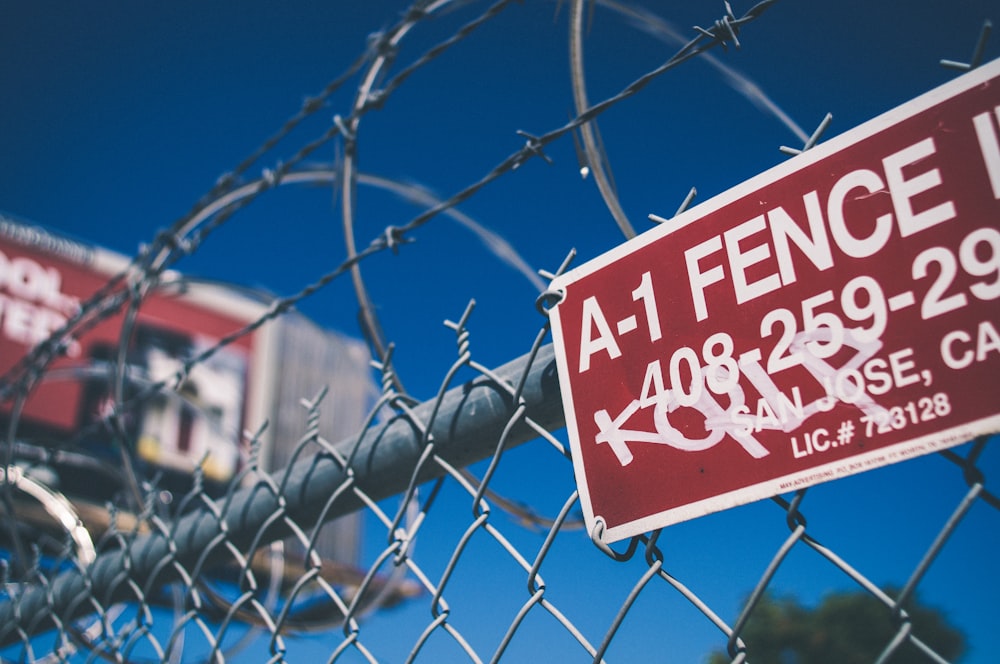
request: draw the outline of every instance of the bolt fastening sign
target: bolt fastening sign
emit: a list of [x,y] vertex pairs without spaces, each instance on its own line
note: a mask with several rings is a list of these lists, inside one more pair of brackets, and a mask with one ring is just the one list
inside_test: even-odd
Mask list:
[[999,59],[810,150],[690,210],[557,279],[551,285],[562,298],[550,311],[558,368],[578,487],[588,527],[607,543],[709,513],[940,450],[1000,429],[1000,63]]

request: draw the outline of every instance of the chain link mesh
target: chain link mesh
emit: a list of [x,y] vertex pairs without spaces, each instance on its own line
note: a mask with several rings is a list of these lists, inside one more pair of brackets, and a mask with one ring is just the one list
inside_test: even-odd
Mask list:
[[[932,464],[942,486],[940,518],[919,535],[899,534],[887,523],[886,547],[899,536],[922,542],[920,557],[902,570],[902,589],[890,595],[865,571],[864,547],[849,539],[821,544],[822,525],[806,525],[812,504],[826,518],[841,493],[823,485],[609,547],[581,530],[569,451],[559,437],[564,422],[544,316],[523,357],[493,371],[475,358],[473,304],[446,326],[454,333],[457,353],[435,397],[421,402],[405,392],[360,269],[378,253],[404,251],[418,229],[443,214],[473,225],[456,207],[535,158],[546,160],[547,146],[573,135],[613,216],[626,237],[634,232],[619,203],[594,120],[667,72],[712,48],[738,45],[772,2],[760,2],[738,17],[732,10],[692,31],[674,55],[615,94],[593,104],[587,98],[579,42],[590,2],[570,0],[575,112],[567,123],[536,136],[522,131],[523,145],[470,184],[445,198],[359,172],[356,161],[363,117],[384,105],[417,74],[509,7],[509,0],[496,1],[392,74],[409,33],[456,2],[418,1],[392,26],[370,37],[368,49],[231,172],[226,174],[172,227],[160,233],[64,325],[4,376],[0,391],[9,411],[1,504],[12,550],[0,603],[0,656],[10,661],[302,661],[303,654],[321,652],[328,661],[533,661],[557,652],[559,661],[602,661],[645,651],[657,659],[688,631],[725,652],[734,663],[752,657],[740,635],[780,575],[814,574],[843,577],[878,600],[897,626],[896,636],[884,644],[883,661],[907,641],[936,661],[942,661],[913,628],[906,607],[947,544],[976,547],[976,532],[960,536],[972,510],[980,527],[996,528],[999,502],[986,474],[990,447],[985,438],[917,463]],[[192,355],[170,376],[130,391],[123,363],[115,364],[114,400],[95,427],[115,433],[135,499],[131,505],[107,503],[100,533],[86,532],[80,510],[12,463],[21,434],[20,415],[34,390],[74,340],[112,317],[120,321],[118,356],[124,356],[145,298],[170,284],[172,267],[268,190],[305,181],[338,191],[349,254],[340,264],[293,295],[273,300],[256,320]],[[124,418],[160,393],[177,393],[194,371],[236,341],[260,330],[333,282],[351,279],[381,387],[359,431],[336,441],[322,423],[327,394],[300,395],[303,432],[282,469],[265,471],[259,462],[264,423],[245,435],[247,462],[222,492],[209,492],[199,471],[189,490],[166,509],[155,480],[131,470]],[[424,206],[416,216],[355,246],[354,188],[361,182],[395,190]],[[360,512],[376,546],[360,570],[325,558],[318,543],[341,516]],[[334,116],[325,131],[255,177],[247,174],[344,89],[354,94],[349,110]],[[886,500],[904,510],[907,488],[888,498],[870,478],[838,482],[869,501]],[[543,505],[526,502],[536,482],[550,482],[560,499]],[[321,168],[308,160],[337,140],[343,153],[338,163]],[[658,18],[644,11],[605,1],[604,6],[652,26]],[[737,607],[725,598],[718,585],[751,589]],[[30,511],[37,502],[49,516],[63,514],[58,528]],[[977,571],[995,586],[996,569]],[[584,570],[602,569],[595,579],[577,575]],[[798,130],[807,148],[816,141]],[[861,509],[852,498],[843,509]]]

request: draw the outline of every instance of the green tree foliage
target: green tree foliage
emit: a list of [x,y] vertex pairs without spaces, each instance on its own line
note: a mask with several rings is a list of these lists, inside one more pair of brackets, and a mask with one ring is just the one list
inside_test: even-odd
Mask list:
[[[754,664],[870,664],[877,659],[899,630],[890,608],[868,592],[843,592],[827,595],[816,608],[804,607],[791,597],[776,598],[766,594],[755,608],[741,634],[747,646],[747,660]],[[912,626],[912,634],[948,661],[956,661],[965,650],[964,635],[948,622],[940,611],[911,602],[906,607]],[[922,664],[933,661],[908,640],[889,659],[890,664]],[[719,651],[711,654],[708,664],[723,664],[731,660],[726,653]],[[886,593],[892,597],[898,596],[898,591],[887,588]]]

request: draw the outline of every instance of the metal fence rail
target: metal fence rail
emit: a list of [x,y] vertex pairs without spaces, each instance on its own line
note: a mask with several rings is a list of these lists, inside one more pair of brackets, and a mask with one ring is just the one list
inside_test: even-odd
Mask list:
[[[898,559],[895,591],[886,590],[884,577],[869,572],[853,538],[820,539],[832,503],[856,504],[825,486],[802,490],[696,524],[651,533],[611,548],[594,533],[581,533],[570,455],[559,434],[565,424],[546,320],[546,293],[525,306],[524,316],[541,314],[538,335],[525,341],[524,356],[492,370],[472,352],[473,303],[452,323],[457,351],[453,365],[444,369],[437,395],[421,402],[406,392],[362,270],[378,255],[402,250],[421,227],[446,214],[474,226],[457,208],[561,141],[576,140],[610,214],[625,236],[635,233],[616,192],[595,120],[695,56],[751,38],[755,21],[767,21],[768,0],[738,15],[731,9],[688,33],[673,56],[596,104],[588,99],[581,43],[591,2],[569,0],[573,115],[566,123],[538,136],[522,132],[523,145],[470,184],[444,198],[358,171],[357,157],[367,115],[387,104],[412,78],[509,8],[509,0],[490,5],[436,0],[416,2],[393,26],[371,37],[369,49],[206,194],[173,227],[161,233],[61,328],[2,378],[0,392],[8,411],[0,508],[12,541],[0,597],[0,657],[5,661],[300,661],[320,654],[326,661],[535,661],[549,651],[557,661],[611,661],[646,654],[668,657],[672,642],[695,632],[729,661],[753,660],[742,634],[776,587],[794,586],[797,575],[828,575],[878,600],[895,628],[878,661],[889,661],[900,648],[914,646],[930,661],[946,661],[911,620],[910,609],[921,585],[950,542],[973,547],[984,524],[996,529],[1000,500],[990,485],[997,460],[994,445],[985,438],[925,460],[942,486],[941,508],[905,550],[920,550],[913,564]],[[176,393],[195,369],[232,344],[285,315],[333,282],[351,280],[381,390],[357,435],[331,442],[320,425],[325,394],[302,395],[305,430],[286,468],[266,473],[259,465],[260,431],[247,434],[248,458],[222,494],[211,494],[198,474],[192,490],[164,506],[154,477],[131,477],[134,505],[105,505],[107,526],[90,541],[73,504],[64,508],[54,492],[48,514],[63,514],[55,533],[28,530],[28,496],[38,482],[14,464],[26,401],[75,338],[114,316],[123,316],[118,352],[124,358],[142,303],[171,279],[170,270],[267,191],[303,183],[320,184],[338,192],[347,258],[295,294],[275,300],[257,320],[189,358],[174,375],[130,392],[123,364],[113,364],[116,399],[100,424],[119,433],[130,410],[162,393]],[[358,243],[356,190],[360,183],[400,192],[422,208],[412,219]],[[322,557],[316,544],[331,521],[356,511],[362,513],[372,541],[363,569],[348,569]],[[392,69],[408,36],[432,17],[474,4],[476,15],[396,70]],[[252,176],[248,173],[342,91],[352,94],[349,110],[335,116],[320,136],[294,145],[291,156]],[[597,0],[598,5],[673,40],[650,12],[622,3]],[[525,504],[523,486],[549,482],[559,497],[542,505]],[[874,480],[844,481],[865,500],[891,502]],[[343,158],[329,167],[308,161],[337,141]],[[745,597],[735,606],[714,585],[725,574]],[[992,589],[998,578],[996,566],[975,572]],[[502,258],[521,271],[524,264],[514,252]],[[743,540],[749,528],[764,534],[752,544]],[[807,148],[819,138],[797,130]],[[544,278],[568,269],[570,259]],[[127,451],[136,441],[114,441]]]
[[[308,551],[314,547],[310,537],[327,521],[404,492],[412,493],[416,486],[448,475],[465,482],[457,470],[514,446],[564,426],[551,347],[546,345],[537,356],[521,358],[493,372],[482,368],[482,377],[452,388],[432,402],[412,406],[390,389],[378,405],[394,413],[348,440],[332,445],[313,427],[299,448],[316,445],[323,451],[239,490],[234,482],[231,494],[218,502],[198,493],[187,497],[199,506],[172,523],[155,522],[159,527],[128,542],[125,548],[104,552],[83,569],[74,568],[48,581],[44,587],[25,586],[24,593],[1,608],[2,640],[13,639],[21,616],[29,616],[34,630],[65,623],[93,609],[79,598],[93,595],[106,604],[132,600],[145,601],[148,589],[191,578],[233,556],[245,575],[247,560],[241,553],[289,536],[302,537]],[[308,406],[313,415],[322,407],[320,395]],[[123,569],[129,569],[127,580],[120,575]]]

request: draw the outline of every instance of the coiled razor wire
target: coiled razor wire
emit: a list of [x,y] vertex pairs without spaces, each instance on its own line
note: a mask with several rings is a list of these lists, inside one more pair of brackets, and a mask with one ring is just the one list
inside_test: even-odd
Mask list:
[[[415,2],[395,25],[371,37],[367,51],[300,109],[272,136],[217,182],[184,216],[158,235],[66,323],[2,378],[0,393],[12,412],[3,451],[3,506],[8,520],[16,520],[19,491],[37,497],[64,528],[64,535],[22,544],[35,550],[31,567],[6,571],[0,601],[0,656],[15,661],[226,661],[252,654],[260,661],[298,661],[294,653],[302,632],[320,629],[328,638],[327,661],[378,661],[383,645],[368,636],[366,617],[392,602],[416,603],[428,609],[423,627],[410,644],[408,662],[446,650],[457,660],[494,661],[517,656],[540,620],[573,661],[605,661],[647,596],[669,594],[718,632],[718,644],[735,663],[753,657],[740,635],[793,552],[807,550],[883,604],[897,628],[878,661],[888,661],[904,643],[912,643],[932,661],[943,661],[915,629],[905,608],[936,559],[975,505],[1000,508],[982,465],[987,439],[939,455],[946,470],[960,476],[968,487],[895,596],[890,596],[854,562],[818,540],[806,522],[807,490],[774,499],[773,518],[788,529],[736,615],[699,594],[700,581],[672,573],[670,553],[658,531],[609,547],[596,532],[567,542],[567,531],[579,526],[577,492],[570,490],[553,516],[506,498],[492,486],[511,449],[532,440],[541,444],[532,454],[554,456],[571,473],[567,447],[553,434],[565,425],[546,321],[523,356],[493,370],[475,360],[472,351],[473,302],[449,327],[456,336],[457,355],[434,398],[419,403],[407,394],[392,364],[392,350],[367,291],[361,268],[372,255],[397,250],[440,214],[461,220],[488,241],[499,242],[457,207],[536,156],[546,160],[545,147],[569,134],[579,137],[586,164],[623,235],[635,233],[618,200],[595,119],[670,70],[717,45],[740,45],[740,33],[773,3],[766,0],[738,17],[727,3],[723,17],[697,29],[673,56],[611,97],[591,105],[587,96],[581,42],[585,2],[570,0],[570,48],[575,114],[567,123],[538,136],[520,132],[524,144],[472,183],[443,199],[357,170],[356,151],[365,114],[385,104],[411,77],[512,4],[499,0],[391,76],[403,40],[430,17],[468,2]],[[137,475],[125,453],[121,459],[132,488],[131,519],[109,504],[107,530],[96,544],[83,535],[63,497],[26,476],[13,464],[21,411],[35,386],[54,377],[48,367],[78,337],[99,323],[125,312],[114,372],[114,404],[100,424],[124,437],[121,417],[156,394],[175,392],[196,366],[345,275],[350,276],[383,390],[356,436],[328,441],[319,425],[323,392],[304,401],[305,431],[286,468],[267,474],[257,464],[260,431],[245,434],[251,458],[222,496],[210,497],[199,476],[170,519],[156,503],[156,485]],[[276,299],[260,318],[186,361],[176,373],[127,395],[125,355],[141,303],[169,282],[166,271],[269,189],[301,182],[321,182],[338,191],[348,255],[343,262],[291,296]],[[560,546],[573,546],[573,556],[596,556],[634,576],[619,598],[602,598],[614,615],[596,629],[562,586],[543,580],[561,573]],[[384,545],[365,571],[333,570],[317,551],[317,541],[328,521],[361,510],[385,531]],[[397,191],[425,208],[406,224],[388,227],[363,245],[356,243],[354,188],[360,183]],[[477,583],[477,551],[484,541],[512,565],[514,607],[508,614],[492,610],[493,598],[485,589],[478,615],[453,604],[456,588]],[[356,76],[361,76],[349,112],[335,116],[327,130],[254,178],[246,174]],[[418,555],[417,540],[442,512],[459,534],[441,568]],[[344,148],[341,163],[317,169],[307,159],[337,138]],[[544,314],[549,294],[512,248],[502,252],[541,292],[537,308]],[[444,494],[458,494],[469,509],[460,522],[443,506]],[[294,541],[304,554],[294,565],[281,546]],[[642,15],[623,3],[601,2],[626,16]],[[494,623],[493,638],[484,640],[478,623]],[[569,267],[569,259],[554,272],[542,272],[549,280]],[[524,531],[539,532],[539,538],[525,541]],[[536,655],[547,645],[529,643]],[[804,145],[815,144],[822,127]]]

